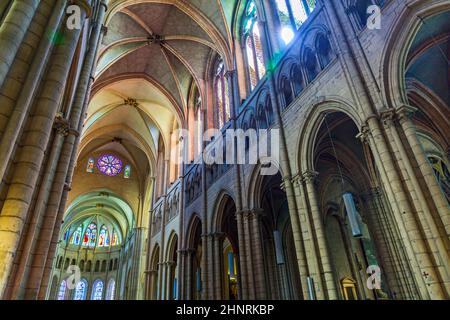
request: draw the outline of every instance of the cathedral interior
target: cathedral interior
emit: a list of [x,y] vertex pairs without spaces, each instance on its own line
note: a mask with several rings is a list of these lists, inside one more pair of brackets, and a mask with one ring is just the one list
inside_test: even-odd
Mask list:
[[[0,0],[0,300],[448,300],[450,294],[450,0]],[[244,132],[235,149],[224,148],[222,142],[229,132]],[[271,145],[270,154],[260,154],[264,141]],[[205,155],[224,156],[223,162],[213,162]]]

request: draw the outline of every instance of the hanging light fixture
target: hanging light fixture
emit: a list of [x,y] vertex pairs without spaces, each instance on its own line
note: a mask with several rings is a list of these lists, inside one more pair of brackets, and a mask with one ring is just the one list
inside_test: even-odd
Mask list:
[[353,237],[360,237],[362,236],[361,227],[359,221],[359,215],[357,211],[353,196],[351,193],[347,192],[342,195],[342,196],[346,210],[352,232]]

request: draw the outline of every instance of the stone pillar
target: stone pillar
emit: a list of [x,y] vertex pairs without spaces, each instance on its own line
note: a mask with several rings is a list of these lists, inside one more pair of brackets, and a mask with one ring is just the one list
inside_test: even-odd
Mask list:
[[255,298],[258,299],[265,300],[268,298],[267,293],[267,289],[266,284],[264,263],[262,242],[261,239],[261,221],[263,210],[261,209],[254,209],[250,211],[249,219],[250,227],[250,231],[253,236],[253,241],[252,260],[254,260],[254,269],[253,273],[255,274]]
[[[0,269],[0,296],[3,294],[12,265],[14,254],[17,249],[22,230],[39,175],[44,158],[54,120],[64,91],[65,84],[72,62],[78,42],[81,30],[74,29],[64,31],[66,42],[56,48],[51,60],[49,69],[43,81],[41,95],[37,97],[30,126],[26,129],[22,146],[20,150],[14,174],[0,216],[0,238],[2,239],[0,247],[0,261],[4,267]],[[82,20],[86,15],[86,11],[82,11]]]
[[0,88],[2,87],[7,74],[9,71],[21,43],[33,18],[40,1],[36,0],[15,0],[13,3],[0,27]]
[[295,228],[293,222],[293,234],[296,247],[298,264],[302,289],[303,298],[308,299],[309,295],[307,282],[307,278],[314,273],[314,270],[318,270],[318,259],[315,253],[311,236],[311,227],[308,214],[305,195],[303,185],[303,179],[301,175],[297,174],[293,179],[293,192],[297,201],[297,210],[295,213],[296,224]]
[[[16,99],[5,101],[0,97],[0,102],[5,110],[10,108],[12,112],[7,119],[7,123],[5,127],[1,124],[1,111],[0,114],[0,159],[10,159],[13,153],[15,144],[10,141],[16,141],[21,133],[21,129],[31,106],[35,95],[40,86],[40,78],[45,70],[46,64],[42,61],[47,61],[51,53],[53,42],[52,37],[42,35],[37,46],[33,47],[27,38],[34,39],[37,36],[33,33],[25,37],[22,45],[25,45],[32,49],[36,49],[36,53],[30,65],[29,70],[26,70],[26,65],[22,64],[19,68],[24,72],[28,71],[28,75],[23,75],[25,81],[20,91],[20,95],[16,97]],[[57,30],[64,14],[65,0],[58,0],[54,8],[49,8],[48,11],[52,12],[46,28],[48,30]],[[0,164],[0,182],[3,178],[9,161],[2,161]],[[43,28],[37,21],[33,21],[31,26],[35,28],[34,23]],[[5,95],[11,97],[10,93]],[[20,56],[17,54],[16,59]],[[19,64],[21,61],[17,61]]]
[[214,243],[214,235],[213,233],[209,233],[207,237],[208,247],[207,255],[206,259],[208,270],[208,288],[207,299],[209,300],[213,300],[215,296],[215,290],[214,292],[215,284],[215,275],[214,268],[215,264]]
[[149,290],[150,295],[149,296],[150,300],[157,300],[158,297],[157,296],[158,288],[157,290],[158,280],[157,282],[158,271],[156,270],[151,270],[149,271],[150,283],[150,292]]
[[249,214],[249,212],[244,210],[243,215],[243,228],[245,243],[246,254],[246,258],[248,290],[248,297],[251,301],[256,299],[255,285],[253,256],[252,245],[253,242],[251,236],[251,231],[252,233]]
[[213,234],[214,238],[214,290],[215,294],[214,299],[219,300],[223,300],[223,280],[222,278],[224,274],[223,259],[223,242],[225,237],[224,233],[217,232]]
[[195,253],[195,250],[191,249],[187,249],[186,251],[187,271],[185,291],[186,293],[186,300],[193,300],[192,293],[195,290],[192,287],[193,272],[192,263],[193,254]]
[[316,192],[313,182],[316,176],[316,172],[305,172],[303,175],[306,187],[306,191],[311,211],[312,223],[314,229],[317,246],[318,254],[320,258],[321,268],[321,272],[323,276],[326,293],[326,297],[331,300],[334,300],[338,298],[336,283],[331,265],[325,237],[321,212],[318,204]]
[[[425,245],[422,237],[416,223],[411,206],[403,189],[396,167],[394,166],[391,154],[388,148],[384,137],[381,132],[379,123],[377,117],[370,117],[367,121],[369,132],[368,136],[373,154],[381,175],[384,187],[387,191],[387,195],[392,206],[395,220],[405,249],[409,260],[409,266],[415,279],[414,284],[422,299],[428,299],[434,296],[433,293],[430,297],[430,292],[423,277],[422,272],[429,274],[433,273]],[[438,292],[436,298],[442,296],[442,292]],[[419,261],[417,254],[421,257]]]
[[[450,237],[450,207],[437,181],[433,171],[418,139],[415,127],[411,117],[415,109],[406,105],[397,109],[398,118],[405,135],[412,150],[416,161],[424,179],[443,224],[445,228],[447,237]],[[448,256],[447,261],[448,263]]]
[[164,263],[165,271],[165,295],[165,299],[167,300],[171,300],[172,298],[171,293],[173,285],[172,280],[172,272],[173,272],[172,268],[175,264],[176,263],[172,261],[168,261]]
[[236,212],[238,233],[239,253],[240,269],[241,283],[240,281],[242,295],[242,299],[249,299],[248,287],[249,283],[248,284],[247,263],[247,258],[245,242],[245,238],[243,220],[243,212],[241,211]]
[[[39,237],[36,243],[36,247],[31,249],[33,256],[35,266],[40,264],[41,268],[34,268],[30,275],[30,280],[34,285],[28,284],[28,286],[37,289],[41,285],[44,271],[44,267],[48,258],[52,258],[49,254],[49,250],[54,230],[60,221],[58,215],[63,197],[66,177],[70,169],[71,158],[73,155],[73,150],[77,148],[76,142],[79,135],[80,125],[83,121],[85,111],[89,97],[90,87],[92,80],[91,76],[94,72],[95,66],[95,60],[98,46],[101,40],[102,22],[106,9],[106,7],[103,0],[99,7],[98,20],[94,24],[89,42],[89,50],[85,55],[78,85],[75,94],[75,98],[70,109],[69,119],[57,118],[56,127],[62,134],[55,137],[52,147],[52,153],[55,152],[58,156],[59,161],[50,159],[46,162],[55,168],[49,172],[49,186],[40,186],[40,193],[44,192],[35,205],[35,211],[34,216],[37,218],[33,227],[39,229]],[[139,247],[141,234],[139,229],[137,240]],[[31,298],[36,294],[32,292],[28,292],[27,296]],[[46,189],[52,184],[51,193]],[[44,210],[47,210],[43,218]]]
[[185,300],[186,298],[186,293],[185,291],[186,285],[185,281],[187,276],[186,273],[187,269],[186,260],[186,250],[178,250],[179,263],[178,274],[178,299],[181,300]]
[[[426,235],[424,239],[432,257],[432,262],[440,276],[431,281],[438,283],[442,281],[444,290],[445,290],[445,283],[450,283],[448,274],[450,258],[444,242],[448,240],[444,230],[440,229],[436,224],[434,220],[433,215],[428,205],[426,197],[417,178],[409,156],[397,131],[394,120],[394,115],[391,111],[383,114],[383,121],[385,125],[387,133],[391,135],[399,152],[400,158],[398,160],[405,168],[406,174],[410,179],[405,179],[405,183],[408,187],[416,210],[416,220],[419,225],[418,227],[423,234]],[[436,181],[433,171],[431,172],[433,180]],[[427,161],[426,165],[432,171]],[[450,296],[450,291],[446,294]],[[415,131],[411,134],[415,135]],[[418,152],[418,150],[412,150]]]

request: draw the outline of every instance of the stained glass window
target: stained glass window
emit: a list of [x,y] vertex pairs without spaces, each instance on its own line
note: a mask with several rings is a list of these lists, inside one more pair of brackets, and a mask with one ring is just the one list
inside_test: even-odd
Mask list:
[[253,0],[248,3],[248,5],[243,23],[243,29],[247,60],[250,85],[251,90],[254,89],[261,78],[265,76],[266,70],[264,62],[263,51],[261,39],[261,34],[257,22],[257,15],[256,6]]
[[124,177],[125,179],[129,179],[131,175],[131,167],[130,165],[126,165],[124,169]]
[[80,225],[73,234],[71,239],[70,243],[75,245],[79,245],[81,240],[82,230],[82,225]]
[[110,279],[108,285],[107,289],[106,300],[114,300],[115,296],[115,281],[114,279]]
[[114,230],[113,229],[111,240],[111,245],[114,246],[119,244],[119,239],[116,231]]
[[115,176],[119,174],[121,172],[122,168],[122,161],[117,157],[113,155],[103,155],[98,159],[97,164],[98,169],[104,174],[108,176]]
[[86,298],[87,286],[87,282],[85,279],[81,279],[78,283],[75,290],[74,300],[85,300]]
[[104,247],[109,246],[109,236],[108,231],[106,227],[107,226],[102,226],[100,230],[98,242],[98,246],[100,247]]
[[290,43],[294,37],[296,30],[307,20],[309,16],[315,8],[316,4],[316,0],[276,0],[276,2],[281,29],[281,36],[283,40],[286,44]]
[[64,236],[63,240],[66,241],[68,240],[70,234],[70,230],[67,230],[64,235]]
[[93,158],[89,158],[88,161],[86,171],[89,173],[93,173],[94,171],[95,159]]
[[95,247],[97,238],[97,228],[95,224],[96,223],[91,223],[87,228],[83,238],[83,241],[82,245],[85,246],[91,247]]
[[103,281],[99,280],[96,280],[94,283],[92,293],[92,300],[102,300],[103,294]]
[[230,116],[230,103],[229,94],[230,94],[229,90],[228,81],[225,76],[225,69],[223,61],[219,60],[217,64],[215,75],[215,82],[216,100],[217,108],[216,106],[217,114],[217,119],[219,128],[223,127],[224,124],[229,120]]
[[450,203],[450,172],[445,162],[441,159],[437,157],[433,156],[429,156],[428,159],[432,167],[435,174],[435,176],[439,183],[443,192],[444,192],[448,202]]
[[67,285],[67,284],[66,280],[63,280],[60,285],[58,293],[57,300],[65,300]]

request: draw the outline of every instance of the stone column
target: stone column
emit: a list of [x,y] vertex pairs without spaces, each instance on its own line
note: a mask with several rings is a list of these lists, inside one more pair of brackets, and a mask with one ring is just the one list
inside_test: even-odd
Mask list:
[[209,300],[213,300],[215,296],[215,290],[214,292],[215,282],[215,275],[214,268],[215,264],[214,245],[214,235],[213,233],[209,233],[207,237],[208,247],[206,262],[208,269],[208,288],[207,299]]
[[309,295],[307,280],[308,276],[312,275],[318,268],[317,257],[313,248],[313,244],[310,238],[311,232],[309,231],[311,228],[304,197],[302,177],[297,174],[292,180],[294,195],[298,202],[297,210],[291,214],[293,233],[297,255],[297,259],[301,282],[303,299],[308,299]]
[[191,300],[193,299],[192,294],[194,288],[192,288],[192,282],[193,276],[192,271],[193,273],[192,266],[192,257],[195,252],[195,250],[191,249],[187,249],[186,252],[187,271],[186,282],[185,290],[186,296],[186,300]]
[[[64,91],[65,81],[68,75],[79,38],[81,30],[65,30],[66,42],[56,48],[51,60],[51,64],[43,81],[41,94],[37,98],[31,123],[24,134],[23,144],[20,150],[14,174],[0,216],[0,237],[2,241],[0,248],[0,262],[4,266],[0,271],[0,296],[3,294],[13,261],[14,254],[18,245],[24,223],[36,185],[44,158],[54,120]],[[86,12],[82,10],[82,19],[86,17]]]
[[248,287],[247,262],[247,258],[245,242],[245,238],[243,222],[243,211],[237,211],[236,213],[238,233],[239,252],[240,270],[241,282],[240,282],[242,294],[242,299],[249,299]]
[[219,300],[223,299],[223,280],[222,278],[224,274],[223,261],[223,242],[225,237],[225,233],[218,232],[214,234],[214,283],[215,300]]
[[156,270],[151,270],[147,272],[149,272],[150,282],[149,281],[150,285],[149,298],[151,300],[157,300],[157,281],[158,271]]
[[[106,9],[106,7],[103,0],[99,8],[98,20],[94,24],[89,42],[89,50],[85,55],[78,85],[75,93],[75,97],[68,120],[61,117],[56,124],[57,128],[63,127],[62,133],[55,138],[51,151],[59,155],[59,161],[47,161],[49,164],[57,167],[48,174],[52,177],[49,182],[52,186],[50,194],[46,189],[49,188],[41,186],[40,191],[44,192],[42,199],[38,200],[35,210],[35,215],[36,219],[34,227],[40,229],[38,241],[36,241],[36,247],[31,250],[34,260],[38,259],[39,262],[34,261],[34,265],[41,265],[43,268],[35,268],[30,275],[30,280],[35,282],[32,287],[38,288],[40,287],[46,261],[49,256],[49,250],[51,243],[53,231],[58,224],[58,214],[63,197],[65,181],[73,154],[73,150],[77,148],[76,142],[79,135],[80,125],[83,121],[89,95],[92,76],[96,65],[95,60],[98,46],[101,40],[102,22]],[[137,240],[140,247],[140,237],[141,233],[139,231]],[[26,294],[32,296],[35,294],[30,292]],[[47,210],[43,218],[43,210]],[[56,173],[53,180],[53,171]],[[44,206],[48,202],[47,207]],[[27,287],[31,287],[29,283]]]
[[262,215],[264,211],[261,209],[254,209],[250,211],[249,219],[250,225],[250,231],[253,236],[252,245],[253,243],[252,257],[254,260],[254,266],[253,273],[257,275],[255,275],[255,289],[256,293],[255,298],[258,299],[265,300],[268,298],[267,293],[267,289],[266,284],[264,262],[263,251],[261,237],[261,221]]
[[178,274],[178,300],[185,300],[186,298],[186,293],[185,291],[186,285],[185,281],[187,276],[186,274],[187,268],[186,254],[186,250],[182,249],[178,250],[179,263]]
[[[157,264],[158,266],[158,273],[157,292],[157,300],[164,300],[164,292],[165,292],[164,288],[165,282],[164,283],[165,272],[164,263],[162,262],[158,262]],[[160,261],[161,261],[162,258],[161,257],[163,254],[161,250],[160,255]]]
[[172,276],[172,268],[175,264],[176,263],[172,261],[168,261],[164,263],[165,271],[165,289],[166,287],[165,294],[165,299],[167,300],[171,300],[172,298],[171,293],[173,285],[172,280],[171,282]]
[[[20,91],[20,95],[15,100],[3,101],[0,97],[0,101],[4,109],[8,109],[8,104],[12,111],[9,117],[8,116],[6,127],[0,124],[0,137],[1,135],[0,146],[0,159],[10,159],[13,153],[15,144],[10,142],[17,141],[22,127],[33,101],[33,99],[40,84],[39,80],[45,70],[46,64],[42,61],[47,61],[50,55],[53,44],[52,37],[43,36],[39,39],[39,43],[37,48],[30,46],[32,49],[36,49],[36,54],[30,65],[27,76],[24,75],[25,81]],[[46,27],[47,30],[57,30],[64,13],[65,0],[58,0],[53,8],[48,11],[53,11]],[[3,178],[9,161],[2,161],[0,164],[0,182]],[[23,44],[29,45],[26,36],[24,40]],[[26,72],[24,63],[20,69]],[[4,129],[3,135],[1,132]],[[32,27],[35,22],[33,21]]]
[[[441,236],[446,232],[437,226],[433,218],[433,215],[428,205],[426,197],[417,178],[409,156],[397,131],[394,120],[394,115],[391,111],[383,114],[383,121],[385,125],[387,133],[391,135],[399,152],[400,158],[398,161],[405,167],[406,173],[409,179],[405,179],[405,183],[409,188],[412,200],[416,209],[416,220],[422,233],[427,236],[424,238],[434,262],[433,264],[439,273],[439,277],[435,278],[435,282],[440,282],[439,279],[444,283],[450,283],[448,274],[450,259],[448,252],[445,246],[444,240],[448,235]],[[446,294],[450,296],[450,291]],[[429,167],[428,161],[426,164]],[[433,178],[436,181],[433,174]]]
[[252,245],[253,242],[251,238],[251,226],[250,219],[249,215],[250,215],[249,211],[244,211],[243,216],[243,227],[245,243],[246,252],[247,268],[248,294],[248,298],[251,300],[256,300],[254,269]]
[[[370,117],[367,121],[369,133],[368,135],[372,152],[380,172],[383,183],[383,187],[386,189],[388,197],[393,209],[394,217],[396,224],[399,229],[399,235],[402,240],[405,249],[409,260],[409,266],[412,271],[412,276],[416,279],[413,282],[422,299],[430,299],[430,293],[425,283],[425,279],[422,276],[422,272],[429,274],[433,272],[431,265],[423,239],[417,227],[411,206],[403,189],[398,172],[393,163],[392,157],[380,129],[380,125],[376,117]],[[422,267],[418,261],[422,261]],[[422,258],[419,260],[417,254]],[[438,292],[438,297],[442,294]]]
[[306,187],[307,197],[309,201],[312,219],[312,224],[314,228],[315,236],[317,244],[318,254],[320,258],[321,266],[326,293],[326,297],[331,300],[334,300],[338,298],[336,283],[330,261],[328,249],[325,237],[321,212],[318,204],[316,192],[313,182],[316,176],[316,172],[305,172],[303,175]]
[[2,87],[7,74],[13,62],[20,45],[24,37],[33,18],[40,1],[36,0],[15,0],[13,3],[0,27],[0,88]]
[[422,174],[438,213],[446,230],[447,237],[450,237],[450,207],[437,181],[433,171],[420,143],[417,136],[415,127],[411,117],[413,113],[417,110],[407,105],[397,108],[398,119],[415,157],[415,159]]

